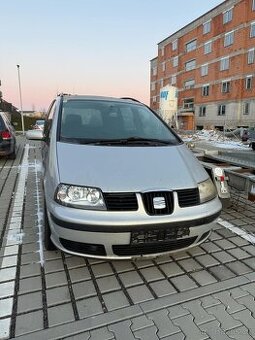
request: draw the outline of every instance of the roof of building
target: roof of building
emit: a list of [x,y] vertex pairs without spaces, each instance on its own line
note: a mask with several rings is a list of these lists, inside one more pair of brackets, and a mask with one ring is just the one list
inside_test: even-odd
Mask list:
[[[201,19],[204,19],[205,17],[209,17],[204,20],[209,20],[211,15],[211,17],[218,15],[218,10],[222,7],[223,10],[231,5],[235,4],[235,3],[241,1],[239,0],[226,0],[224,1],[207,12],[190,22],[189,23],[178,30],[161,41],[157,44],[159,45],[163,43],[167,40],[172,38],[172,40],[178,38],[178,33],[182,33],[183,30],[185,30],[189,31],[200,24]],[[214,11],[215,13],[215,14],[213,13]],[[179,34],[182,35],[184,34]]]

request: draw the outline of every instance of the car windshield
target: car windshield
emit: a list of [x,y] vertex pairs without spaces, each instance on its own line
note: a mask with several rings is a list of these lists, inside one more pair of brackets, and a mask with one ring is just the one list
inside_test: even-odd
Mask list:
[[61,120],[60,137],[61,141],[72,143],[83,143],[121,145],[127,144],[132,145],[139,145],[143,144],[152,145],[156,145],[179,144],[181,141],[154,113],[145,106],[136,103],[98,100],[70,100],[63,100]]

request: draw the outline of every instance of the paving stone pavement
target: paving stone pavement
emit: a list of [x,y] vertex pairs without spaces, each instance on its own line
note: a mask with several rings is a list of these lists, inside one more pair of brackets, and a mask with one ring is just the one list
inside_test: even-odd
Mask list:
[[[58,251],[48,252],[43,249],[41,234],[42,230],[41,214],[43,206],[40,142],[28,142],[19,136],[18,156],[16,161],[0,159],[0,333],[0,339],[86,339],[95,340],[162,339],[166,340],[185,339],[197,340],[202,339],[255,339],[255,302],[254,245],[247,240],[218,224],[208,240],[196,248],[151,260],[121,261],[90,260],[65,254]],[[243,194],[233,192],[231,206],[222,212],[221,218],[251,233],[255,232],[255,204],[248,201]]]

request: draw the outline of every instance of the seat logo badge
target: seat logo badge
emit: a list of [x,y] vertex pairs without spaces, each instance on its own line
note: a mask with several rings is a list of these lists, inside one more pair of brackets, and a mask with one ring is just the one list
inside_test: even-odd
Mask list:
[[153,205],[154,209],[164,209],[166,208],[166,204],[165,199],[164,197],[154,197],[153,200]]

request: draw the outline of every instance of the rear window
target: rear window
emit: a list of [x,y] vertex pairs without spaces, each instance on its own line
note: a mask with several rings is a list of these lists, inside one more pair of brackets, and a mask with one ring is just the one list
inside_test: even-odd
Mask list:
[[4,130],[5,129],[5,125],[2,117],[0,114],[0,130]]
[[91,140],[125,139],[137,137],[142,138],[160,139],[171,142],[171,144],[177,144],[181,142],[175,134],[150,110],[145,106],[138,104],[111,101],[79,100],[67,100],[63,102],[62,110],[60,134],[60,140],[69,140],[74,143],[76,139]]
[[45,124],[45,120],[36,120],[36,124],[42,126]]

